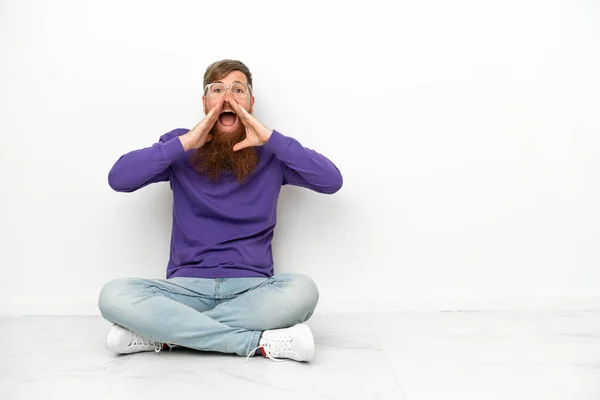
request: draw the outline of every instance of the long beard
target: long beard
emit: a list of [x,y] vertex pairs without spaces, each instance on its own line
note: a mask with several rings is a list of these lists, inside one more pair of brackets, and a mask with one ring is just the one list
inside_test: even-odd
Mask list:
[[213,136],[213,140],[194,152],[190,161],[193,167],[200,173],[206,174],[213,182],[218,182],[222,173],[226,171],[233,171],[239,183],[243,183],[251,173],[255,170],[258,163],[258,155],[255,147],[250,147],[234,152],[233,146],[246,138],[246,130],[242,123],[238,122],[239,126],[235,131],[227,133],[220,131],[215,123],[210,132]]

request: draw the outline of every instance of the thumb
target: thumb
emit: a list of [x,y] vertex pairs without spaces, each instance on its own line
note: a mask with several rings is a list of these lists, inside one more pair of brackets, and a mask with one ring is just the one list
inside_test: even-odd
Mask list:
[[234,145],[233,150],[235,152],[241,150],[250,146],[248,139],[246,139]]

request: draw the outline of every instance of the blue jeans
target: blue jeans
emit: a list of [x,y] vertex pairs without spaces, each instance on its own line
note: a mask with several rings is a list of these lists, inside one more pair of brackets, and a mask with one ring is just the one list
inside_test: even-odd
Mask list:
[[108,282],[101,291],[98,304],[102,315],[106,320],[124,327],[150,340],[187,347],[198,350],[231,353],[245,356],[258,345],[263,330],[289,327],[308,320],[315,310],[319,296],[317,287],[311,278],[301,274],[281,274],[268,278],[257,277],[247,278],[200,278],[178,277],[165,280],[159,279],[123,278]]

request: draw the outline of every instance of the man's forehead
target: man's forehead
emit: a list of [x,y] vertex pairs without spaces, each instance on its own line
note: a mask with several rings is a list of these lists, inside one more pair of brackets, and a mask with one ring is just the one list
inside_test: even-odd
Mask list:
[[246,75],[242,72],[237,70],[231,72],[226,76],[218,80],[213,81],[215,82],[226,83],[243,83],[247,84],[247,79]]
[[[243,81],[237,80],[233,80],[235,81],[231,81],[231,83],[248,83]],[[227,83],[221,80],[217,80],[213,82],[218,83],[216,82],[220,83]]]

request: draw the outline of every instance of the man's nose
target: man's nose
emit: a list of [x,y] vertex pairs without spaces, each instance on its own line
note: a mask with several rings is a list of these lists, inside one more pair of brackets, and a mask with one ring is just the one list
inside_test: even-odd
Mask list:
[[230,88],[226,88],[224,96],[224,102],[229,102],[231,95],[231,90]]

